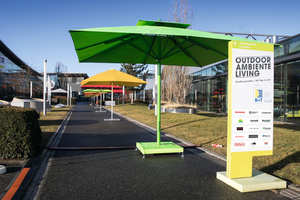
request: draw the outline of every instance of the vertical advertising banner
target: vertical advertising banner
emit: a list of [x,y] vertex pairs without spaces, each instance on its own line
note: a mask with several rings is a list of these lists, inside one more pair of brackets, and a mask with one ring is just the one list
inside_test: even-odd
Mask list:
[[243,152],[266,151],[273,151],[273,108],[274,62],[274,48],[273,44],[256,43],[236,41],[230,43],[231,47],[231,54],[230,59],[231,68],[229,77],[231,93],[230,109],[231,123],[231,142],[230,146],[231,152]]

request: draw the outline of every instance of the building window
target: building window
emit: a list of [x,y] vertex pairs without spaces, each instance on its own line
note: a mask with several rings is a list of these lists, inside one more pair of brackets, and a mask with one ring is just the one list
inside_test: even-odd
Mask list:
[[284,57],[284,41],[282,44],[283,46],[282,47],[278,46],[275,46],[274,51],[274,55],[275,59],[278,59]]
[[300,53],[300,37],[295,37],[297,38],[294,38],[290,40],[289,41],[287,47],[288,53],[287,51],[288,55],[293,55],[299,53]]

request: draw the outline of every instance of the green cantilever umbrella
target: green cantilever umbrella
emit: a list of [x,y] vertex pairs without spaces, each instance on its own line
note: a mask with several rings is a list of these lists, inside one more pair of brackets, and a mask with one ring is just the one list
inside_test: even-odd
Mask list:
[[105,89],[86,89],[82,91],[85,93],[96,93],[100,94],[100,110],[98,111],[95,112],[105,112],[107,111],[102,111],[102,95],[103,93],[107,93],[111,92],[111,90]]
[[105,93],[109,93],[113,91],[106,89],[99,89],[100,91],[100,110],[95,112],[107,112],[103,110],[102,109],[102,95]]
[[94,94],[94,102],[96,106],[96,98],[95,94],[99,93],[100,91],[96,89],[86,89],[81,92],[86,93],[90,93]]
[[[154,148],[153,153],[159,152],[168,153],[167,147],[160,151],[161,139],[160,140],[161,118],[161,102],[160,98],[161,92],[161,65],[192,66],[196,66],[201,67],[219,61],[223,60],[228,58],[228,44],[231,40],[250,42],[260,42],[242,38],[223,35],[187,29],[189,24],[165,22],[159,21],[147,21],[139,20],[136,26],[113,27],[72,30],[69,31],[73,40],[76,52],[80,62],[111,63],[130,63],[157,64],[158,72],[157,77],[158,83],[158,87],[157,91],[158,95],[157,104],[158,108],[157,123],[157,142]],[[143,154],[147,154],[144,148],[139,148]]]

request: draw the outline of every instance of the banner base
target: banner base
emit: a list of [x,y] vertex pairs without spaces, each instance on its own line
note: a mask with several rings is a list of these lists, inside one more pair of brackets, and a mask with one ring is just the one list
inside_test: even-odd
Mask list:
[[226,176],[226,171],[221,172],[217,172],[216,177],[217,175],[217,180],[218,179],[229,185],[239,191],[243,193],[244,192],[249,192],[265,190],[277,189],[281,189],[286,188],[287,184],[286,181],[260,171],[253,169],[252,172],[252,177],[247,178],[243,178],[231,179]]

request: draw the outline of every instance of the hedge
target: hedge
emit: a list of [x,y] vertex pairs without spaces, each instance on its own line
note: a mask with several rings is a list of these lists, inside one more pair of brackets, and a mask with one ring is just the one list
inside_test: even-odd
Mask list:
[[9,106],[0,106],[0,159],[26,159],[36,154],[39,150],[41,146],[42,138],[42,133],[39,124],[38,120],[40,116],[38,112],[34,109],[30,108],[24,108]]

